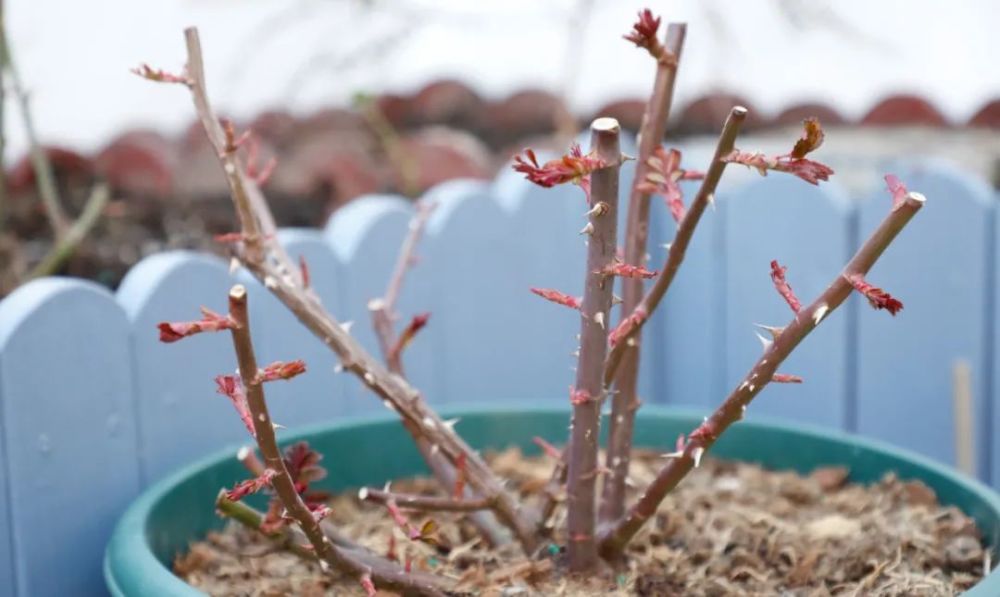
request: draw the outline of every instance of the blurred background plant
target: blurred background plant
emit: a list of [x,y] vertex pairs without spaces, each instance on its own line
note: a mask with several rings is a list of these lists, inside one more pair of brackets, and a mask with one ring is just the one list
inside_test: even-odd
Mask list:
[[[625,28],[643,3],[605,0],[485,0],[471,4],[438,0],[176,0],[154,3],[8,0],[9,41],[21,73],[6,59],[2,86],[3,158],[7,168],[1,184],[0,294],[42,271],[89,277],[111,287],[143,256],[174,247],[222,252],[211,237],[235,229],[222,178],[205,154],[213,150],[191,118],[183,93],[149,95],[128,71],[137,55],[176,71],[176,30],[194,23],[206,32],[209,74],[220,109],[259,138],[259,164],[277,157],[277,167],[265,187],[281,226],[322,226],[331,212],[359,195],[386,192],[414,198],[441,181],[459,177],[492,178],[518,150],[529,145],[563,152],[568,139],[597,114],[617,117],[627,131],[639,128],[650,67],[619,41],[596,35],[606,22]],[[817,114],[831,133],[825,150],[845,187],[874,187],[892,159],[925,156],[948,159],[997,185],[1000,180],[1000,76],[989,60],[1000,48],[991,28],[1000,10],[993,0],[889,2],[781,0],[760,4],[686,0],[651,6],[669,18],[692,23],[669,136],[688,151],[709,150],[719,123],[734,103],[751,107],[745,135],[747,148],[770,150],[808,115]],[[111,199],[100,204],[99,182],[106,181]],[[87,213],[73,234],[68,219]]]

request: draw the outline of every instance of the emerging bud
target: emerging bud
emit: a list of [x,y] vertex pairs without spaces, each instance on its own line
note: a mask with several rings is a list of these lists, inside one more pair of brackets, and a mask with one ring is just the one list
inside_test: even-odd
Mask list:
[[793,312],[798,313],[801,308],[801,303],[795,295],[790,286],[786,281],[785,274],[787,267],[780,266],[776,260],[771,260],[771,277],[776,289],[779,293],[786,301]]
[[258,382],[267,382],[279,380],[288,380],[305,372],[307,368],[303,360],[295,360],[290,362],[284,362],[278,361],[271,364],[258,372],[257,379]]
[[884,178],[887,184],[888,189],[892,197],[893,204],[893,210],[897,209],[905,200],[908,193],[907,187],[893,174],[887,174]]
[[420,330],[428,323],[431,313],[425,312],[412,317],[411,321],[398,337],[395,343],[390,350],[391,358],[397,358],[402,352],[412,341]]
[[277,165],[277,159],[273,156],[258,171],[258,162],[259,144],[256,137],[252,136],[252,132],[248,130],[245,134],[249,140],[247,144],[246,174],[258,185],[263,186],[268,181]]
[[270,486],[273,478],[277,475],[273,469],[266,469],[261,475],[255,478],[242,481],[226,492],[226,497],[231,501],[238,501],[248,495],[254,494]]
[[866,281],[862,274],[856,274],[847,276],[847,280],[861,293],[868,299],[870,305],[876,309],[884,309],[890,312],[891,315],[895,316],[897,312],[903,309],[903,304],[898,300],[882,289],[874,286]]
[[237,322],[227,315],[223,316],[202,306],[201,311],[204,318],[197,321],[176,323],[162,322],[157,325],[160,333],[159,340],[165,343],[171,343],[202,332],[214,332],[232,329],[237,327]]
[[581,303],[580,299],[558,291],[553,289],[536,288],[532,287],[529,291],[551,302],[568,307],[579,310]]
[[617,327],[608,334],[608,341],[610,346],[614,347],[625,338],[632,334],[633,330],[640,326],[644,322],[648,315],[647,311],[640,305],[632,313],[622,320]]
[[791,374],[776,373],[772,375],[771,381],[777,383],[795,383],[799,384],[803,383],[803,378],[799,376]]
[[310,271],[309,270],[308,265],[303,255],[299,255],[298,262],[299,260],[299,266],[303,287],[307,289],[311,287]]
[[154,69],[144,62],[138,67],[129,70],[130,72],[151,81],[157,82],[181,84],[191,87],[194,82],[188,77],[186,72],[181,75],[172,74],[162,69]]
[[715,441],[719,434],[717,429],[712,419],[706,419],[703,420],[702,424],[689,434],[689,441],[696,441],[702,444],[709,444]]
[[722,158],[723,162],[738,163],[757,170],[762,176],[766,176],[768,170],[790,173],[811,184],[817,185],[819,181],[826,181],[835,171],[823,164],[803,157],[808,153],[819,147],[822,143],[824,135],[818,119],[810,118],[804,121],[805,132],[802,137],[798,140],[790,153],[771,157],[759,152],[745,152],[735,149],[728,155]]
[[234,375],[220,375],[215,378],[217,385],[217,393],[227,396],[233,404],[237,412],[251,436],[256,437],[256,433],[241,379]]
[[590,393],[583,389],[577,390],[570,386],[570,401],[572,405],[577,406],[583,405],[595,401],[595,398],[590,395]]

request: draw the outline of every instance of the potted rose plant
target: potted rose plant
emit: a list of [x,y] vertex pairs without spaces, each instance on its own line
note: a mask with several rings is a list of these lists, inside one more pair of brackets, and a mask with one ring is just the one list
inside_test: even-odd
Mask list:
[[[409,595],[440,595],[507,590],[523,581],[543,587],[539,591],[600,592],[613,589],[661,595],[694,590],[676,575],[652,580],[647,570],[697,543],[695,536],[671,548],[681,532],[662,505],[692,471],[706,467],[708,453],[806,472],[820,465],[849,465],[852,481],[872,481],[886,472],[919,479],[928,485],[885,480],[882,488],[906,506],[937,507],[932,488],[944,502],[961,507],[980,527],[955,510],[934,510],[933,529],[946,556],[921,558],[938,566],[930,575],[945,591],[974,583],[987,574],[1000,520],[997,498],[987,490],[922,459],[864,441],[780,426],[740,423],[749,404],[771,383],[800,383],[802,378],[778,369],[793,350],[856,291],[874,308],[896,316],[903,303],[866,279],[869,270],[926,200],[889,174],[886,216],[824,292],[806,304],[797,297],[784,267],[774,260],[768,266],[777,293],[792,311],[787,323],[764,327],[763,352],[728,396],[705,418],[653,410],[639,419],[636,389],[642,328],[669,290],[695,231],[729,163],[795,176],[812,185],[828,179],[834,171],[807,156],[823,144],[820,122],[810,119],[788,153],[772,156],[738,150],[735,141],[748,110],[735,106],[724,123],[713,158],[704,172],[682,168],[680,152],[661,147],[686,28],[672,23],[660,41],[660,20],[646,9],[625,37],[656,61],[656,76],[639,140],[636,174],[627,206],[619,206],[619,169],[623,162],[617,121],[599,117],[591,126],[590,151],[574,146],[563,157],[541,164],[531,149],[516,157],[513,168],[537,185],[577,184],[588,203],[581,234],[587,239],[583,297],[574,297],[555,289],[535,288],[531,291],[576,313],[580,323],[577,375],[569,393],[569,435],[564,438],[565,413],[534,409],[463,412],[465,435],[432,409],[404,375],[402,353],[428,319],[418,315],[397,335],[395,301],[430,207],[419,208],[385,296],[369,303],[384,360],[371,356],[313,294],[306,265],[292,261],[275,236],[275,225],[259,187],[257,167],[243,159],[249,136],[217,118],[208,99],[197,30],[186,30],[188,61],[184,74],[171,74],[145,66],[137,70],[144,78],[187,86],[228,182],[242,230],[223,239],[232,243],[234,258],[285,304],[402,423],[402,428],[385,420],[334,424],[278,441],[265,396],[265,384],[306,373],[306,363],[294,360],[261,366],[255,358],[245,287],[233,286],[224,315],[205,309],[201,320],[160,324],[160,340],[171,342],[209,331],[231,334],[238,373],[217,377],[218,391],[230,399],[254,443],[237,456],[218,456],[154,488],[127,513],[108,551],[106,575],[112,591],[121,594],[174,594],[190,590],[159,563],[211,525],[213,505],[190,500],[212,494],[215,511],[250,529],[255,538],[299,556],[313,571],[372,595],[383,589]],[[337,526],[337,502],[318,492],[325,472],[319,464],[373,441],[397,454],[390,463],[353,457],[325,478],[327,488],[361,487],[357,500],[384,508],[383,520],[420,550],[402,556],[394,535],[382,553]],[[719,595],[745,581],[778,590],[880,590],[875,583],[903,565],[902,547],[898,561],[877,562],[838,585],[814,577],[821,555],[816,551],[785,554],[787,577],[761,579],[751,566],[735,563],[715,580]],[[546,482],[508,484],[478,449],[538,444],[553,462]],[[651,200],[665,200],[678,227],[662,267],[652,270],[646,255]],[[836,511],[807,526],[821,536],[842,541],[860,533],[855,521]],[[405,492],[374,485],[425,470],[434,477],[438,491]],[[455,516],[479,535],[463,549],[443,540],[439,520]],[[491,563],[459,574],[462,552],[489,545]],[[818,486],[835,492],[846,482],[846,471],[826,468],[813,477]],[[731,493],[744,477],[715,468],[712,494]],[[700,179],[699,191],[686,205],[678,182]],[[601,457],[602,405],[610,401],[606,449]],[[628,209],[620,253],[617,226],[619,209]],[[740,547],[726,538],[712,553],[720,557]],[[654,459],[635,451],[638,445],[670,452]],[[991,574],[978,589],[1000,591],[1000,580]],[[776,550],[770,543],[744,555],[748,559]],[[223,489],[241,466],[247,478]],[[614,317],[615,287],[620,284],[620,316]],[[798,505],[821,502],[807,490]],[[880,584],[887,592],[914,585]],[[686,506],[669,502],[671,514]],[[560,450],[541,437],[566,444]]]

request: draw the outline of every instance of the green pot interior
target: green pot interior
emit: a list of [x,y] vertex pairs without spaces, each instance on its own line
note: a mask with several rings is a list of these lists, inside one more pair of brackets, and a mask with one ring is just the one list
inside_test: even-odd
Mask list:
[[[224,526],[212,507],[218,491],[246,477],[245,469],[235,459],[235,448],[192,465],[147,490],[123,516],[106,553],[105,575],[113,595],[187,595],[198,594],[167,570],[175,555],[209,530]],[[1000,542],[1000,498],[986,487],[922,457],[856,437],[775,423],[746,421],[732,427],[710,452],[717,457],[757,463],[772,469],[808,472],[822,465],[846,465],[854,482],[874,482],[891,470],[904,479],[920,479],[934,489],[942,503],[957,506],[976,520],[997,560],[997,546]],[[286,443],[305,439],[322,454],[329,474],[322,484],[328,490],[338,491],[426,472],[426,468],[398,420],[387,416],[381,418],[340,422],[287,435]],[[446,416],[462,418],[456,429],[477,450],[518,445],[527,453],[538,453],[531,439],[538,435],[558,444],[566,440],[568,413],[559,408],[464,409]],[[640,413],[635,430],[635,445],[670,451],[679,433],[687,433],[701,422],[701,414],[645,407]],[[994,572],[967,595],[1000,595],[1000,572]],[[264,507],[263,497],[249,501],[257,507]]]

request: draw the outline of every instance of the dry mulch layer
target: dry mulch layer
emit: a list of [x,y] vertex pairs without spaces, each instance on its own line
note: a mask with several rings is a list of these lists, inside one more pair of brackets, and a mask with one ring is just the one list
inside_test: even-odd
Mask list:
[[[536,560],[527,559],[515,545],[488,548],[459,514],[435,513],[433,517],[440,527],[437,547],[411,542],[398,530],[382,506],[359,502],[356,492],[333,497],[331,522],[345,535],[376,552],[410,560],[413,567],[456,579],[458,595],[501,596],[579,595],[720,596],[731,595],[774,595],[805,597],[868,595],[905,596],[955,595],[977,583],[992,564],[974,522],[954,507],[941,507],[931,489],[919,481],[904,481],[890,474],[869,487],[848,483],[846,468],[820,468],[808,476],[765,470],[756,465],[706,459],[662,504],[657,515],[632,543],[628,570],[606,571],[587,581],[570,578],[561,572],[560,531],[565,513],[562,508],[556,512],[553,541]],[[272,596],[364,595],[356,580],[323,575],[319,565],[278,549],[256,532],[231,522],[222,532],[212,532],[175,560],[175,574],[211,595]],[[516,449],[487,455],[492,467],[531,501],[538,498],[552,465],[543,458],[525,457]],[[632,464],[634,485],[645,486],[662,460],[657,454],[639,453]],[[437,494],[433,480],[419,478],[392,483],[394,492]],[[412,512],[411,521],[420,524],[427,516]]]

